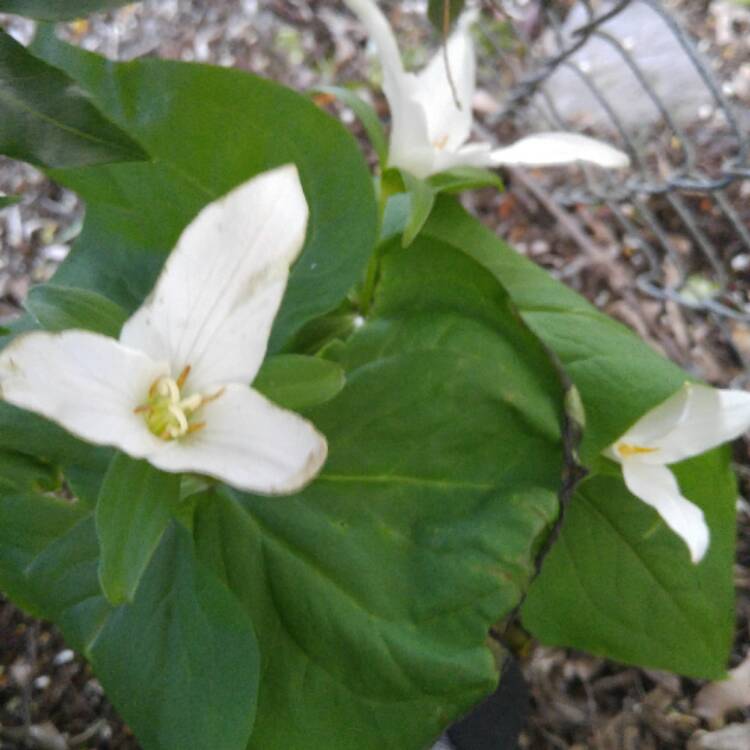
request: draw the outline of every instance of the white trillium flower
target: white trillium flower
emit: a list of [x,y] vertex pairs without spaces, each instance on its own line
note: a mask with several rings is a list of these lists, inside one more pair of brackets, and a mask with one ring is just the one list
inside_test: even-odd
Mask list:
[[750,428],[750,393],[736,390],[718,390],[707,386],[686,383],[682,389],[638,420],[633,426],[605,451],[605,455],[621,464],[625,483],[631,493],[655,509],[667,525],[687,543],[693,563],[699,563],[709,547],[710,534],[702,510],[681,494],[676,478],[667,465],[696,456],[736,438]]
[[33,332],[18,337],[0,355],[0,390],[5,401],[45,416],[86,441],[115,447],[166,472],[193,472],[212,476],[237,488],[267,494],[293,493],[315,476],[326,458],[327,442],[306,419],[277,406],[249,386],[263,362],[272,325],[286,287],[289,269],[304,245],[308,208],[295,166],[288,165],[257,176],[203,209],[182,233],[150,296],[124,325],[118,340],[78,329],[59,333]]
[[404,69],[394,34],[386,18],[374,0],[345,0],[346,4],[357,14],[377,46],[383,69],[383,89],[391,110],[391,129],[388,166],[404,169],[421,179],[460,166],[487,167],[520,165],[533,166],[555,165],[586,161],[610,168],[628,166],[628,156],[612,146],[582,135],[562,132],[539,133],[526,137],[507,147],[495,149],[488,143],[468,143],[473,125],[472,103],[476,79],[476,55],[469,27],[478,18],[474,10],[464,12],[446,43],[445,53],[439,50],[423,71],[413,74]]

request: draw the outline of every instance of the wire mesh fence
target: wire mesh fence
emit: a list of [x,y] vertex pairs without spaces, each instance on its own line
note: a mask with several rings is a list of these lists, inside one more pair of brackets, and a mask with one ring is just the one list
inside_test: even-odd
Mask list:
[[[673,11],[657,0],[580,0],[574,2],[499,0],[487,8],[499,18],[510,19],[520,45],[511,43],[491,24],[481,27],[485,43],[515,80],[500,109],[485,119],[490,130],[511,119],[522,130],[546,129],[587,131],[610,140],[629,154],[632,168],[621,176],[582,166],[576,177],[567,171],[564,180],[537,179],[533,174],[520,176],[526,186],[561,209],[569,234],[591,252],[590,232],[565,207],[604,206],[611,213],[612,238],[630,259],[638,288],[647,294],[708,315],[721,328],[728,324],[750,326],[750,138],[710,63]],[[746,351],[736,351],[748,371],[750,364]]]

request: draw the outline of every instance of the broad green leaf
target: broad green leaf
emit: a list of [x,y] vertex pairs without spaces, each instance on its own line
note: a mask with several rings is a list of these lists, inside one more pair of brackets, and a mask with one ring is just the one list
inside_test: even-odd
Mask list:
[[82,235],[55,278],[57,284],[94,289],[132,312],[148,294],[168,252],[173,248],[181,231],[202,207],[259,172],[290,162],[297,164],[311,211],[306,247],[292,270],[289,285],[274,328],[270,350],[275,353],[303,323],[336,307],[361,276],[375,241],[377,211],[370,175],[354,139],[337,121],[303,97],[281,86],[237,70],[154,60],[115,64],[57,41],[47,33],[40,36],[35,49],[74,77],[107,115],[140,141],[154,157],[154,162],[55,171],[53,176],[85,197],[89,209]]
[[[574,499],[559,542],[544,566],[541,577],[532,585],[524,622],[542,641],[579,647],[620,660],[697,676],[714,677],[723,673],[732,631],[732,552],[734,544],[734,493],[729,477],[728,456],[723,452],[686,462],[678,468],[683,493],[704,508],[713,537],[708,558],[698,567],[691,566],[683,543],[667,531],[654,512],[624,490],[618,468],[599,454],[645,413],[673,394],[688,377],[683,371],[654,352],[628,329],[597,311],[589,303],[503,243],[450,199],[440,200],[425,230],[426,236],[439,238],[476,259],[502,281],[528,324],[558,356],[582,398],[586,421],[580,457],[593,473]],[[632,611],[634,601],[646,602],[655,615],[639,634],[630,633],[630,627],[643,610]],[[560,600],[565,596],[572,597],[565,607]],[[685,629],[686,618],[693,626]]]
[[166,533],[143,578],[133,604],[112,609],[101,594],[97,577],[98,551],[93,516],[64,503],[37,496],[0,498],[0,588],[35,615],[56,621],[69,644],[90,659],[107,692],[136,733],[144,750],[170,750],[189,747],[193,750],[244,750],[251,730],[255,708],[259,659],[252,625],[239,604],[220,581],[195,560],[188,532],[175,525]]
[[557,354],[580,394],[586,412],[586,428],[581,449],[582,460],[586,465],[595,462],[603,449],[607,447],[641,416],[677,391],[687,379],[686,373],[648,347],[629,329],[600,312],[579,295],[551,277],[548,273],[517,253],[462,209],[454,199],[442,197],[425,230],[426,234],[446,242],[468,254],[493,273],[504,285],[529,326]]
[[257,695],[260,659],[251,621],[236,599],[217,578],[194,560],[190,535],[178,525],[173,525],[164,538],[144,578],[133,602],[114,611],[89,649],[91,661],[109,696],[134,730],[144,750],[218,750],[245,750],[252,729]]
[[544,643],[577,647],[627,663],[645,665],[703,679],[724,678],[734,627],[732,568],[734,556],[736,483],[728,466],[726,449],[695,458],[675,467],[682,491],[705,511],[712,538],[707,558],[698,566],[691,565],[685,543],[666,527],[655,511],[630,494],[619,477],[597,476],[584,482],[573,499],[560,540],[546,560],[541,577],[533,585],[523,611],[523,621]]
[[264,363],[252,386],[277,404],[291,410],[302,410],[328,401],[341,391],[345,383],[345,373],[339,364],[320,358],[291,354],[269,357]]
[[224,491],[197,504],[194,531],[199,557],[221,575],[253,618],[263,660],[258,713],[250,750],[304,750],[308,748],[424,750],[448,724],[494,688],[499,677],[486,641],[489,627],[515,606],[532,570],[532,553],[555,514],[563,461],[559,433],[563,393],[554,368],[536,338],[522,325],[501,286],[472,260],[438,242],[418,238],[407,251],[395,239],[386,250],[373,316],[340,351],[340,359],[347,371],[347,384],[337,397],[306,414],[329,440],[329,459],[320,477],[298,496],[266,499]]
[[328,94],[338,99],[351,110],[360,121],[375,152],[382,167],[387,164],[388,156],[388,144],[381,121],[372,106],[362,99],[353,91],[347,88],[332,86],[322,86],[315,90],[321,93]]
[[71,20],[85,16],[96,11],[110,10],[120,6],[129,4],[133,0],[0,0],[0,12],[17,14],[41,20]]
[[61,483],[61,474],[55,466],[31,456],[19,452],[0,450],[0,494],[22,491],[49,492],[58,489]]
[[105,163],[142,160],[149,158],[140,146],[121,130],[105,118],[68,75],[35,57],[9,35],[0,30],[0,153],[46,168],[55,167],[76,167]]
[[428,16],[434,27],[444,35],[448,34],[453,24],[463,10],[465,5],[465,0],[428,0]]
[[64,534],[81,519],[81,511],[70,503],[26,492],[22,493],[0,496],[0,589],[17,604],[36,616],[48,616],[48,612],[43,603],[35,599],[26,580],[25,571],[34,558],[60,536]]
[[161,539],[179,499],[180,476],[159,471],[146,462],[118,453],[113,459],[101,488],[96,508],[96,529],[100,548],[99,579],[104,593],[110,603],[116,605],[132,601],[142,576]]
[[36,456],[45,463],[62,467],[66,479],[77,499],[90,506],[95,504],[101,481],[107,469],[112,453],[110,448],[87,444],[67,432],[61,427],[31,412],[25,411],[0,400],[0,450],[14,452],[29,456]]
[[63,528],[43,547],[33,554],[22,572],[25,578],[24,587],[38,607],[38,616],[53,621],[61,630],[70,646],[86,656],[88,647],[106,622],[112,610],[101,592],[98,576],[99,549],[96,537],[94,519],[90,509],[76,506],[77,514],[76,523]]
[[47,331],[60,331],[73,328],[93,331],[116,338],[127,317],[126,313],[120,306],[98,293],[90,290],[59,286],[52,284],[45,284],[31,289],[24,305]]
[[[98,460],[95,456],[104,454],[108,449],[94,447],[76,438],[57,425],[33,413],[15,407],[0,400],[0,448],[38,456],[51,462],[65,465],[81,463]],[[50,373],[50,377],[54,377],[54,373]]]
[[404,170],[399,170],[410,201],[408,219],[404,231],[402,241],[403,247],[409,247],[423,227],[429,216],[436,198],[436,192],[427,181],[417,178]]

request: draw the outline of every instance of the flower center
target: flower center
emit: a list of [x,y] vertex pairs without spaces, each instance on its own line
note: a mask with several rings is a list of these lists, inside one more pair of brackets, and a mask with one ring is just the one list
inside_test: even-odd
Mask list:
[[656,452],[660,449],[656,448],[652,448],[626,443],[619,443],[616,448],[619,455],[624,458]]
[[441,151],[444,150],[447,145],[449,138],[449,134],[445,134],[433,140],[433,145],[436,149]]
[[149,429],[156,436],[166,441],[178,439],[204,428],[206,423],[192,421],[196,413],[205,404],[218,398],[224,392],[223,388],[212,395],[193,394],[183,398],[182,391],[191,369],[188,364],[177,379],[167,376],[161,376],[149,388],[147,401],[134,409],[135,413],[142,414]]

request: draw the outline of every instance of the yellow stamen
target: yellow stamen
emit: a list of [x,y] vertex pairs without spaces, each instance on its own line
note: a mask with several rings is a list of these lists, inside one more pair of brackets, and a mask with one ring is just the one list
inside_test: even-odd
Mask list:
[[660,449],[656,448],[651,448],[625,443],[619,443],[617,446],[617,452],[624,458],[656,452]]
[[221,387],[218,391],[213,394],[209,396],[202,397],[202,405],[216,400],[225,393],[225,387]]
[[191,369],[191,365],[187,365],[182,371],[177,379],[176,384],[179,389],[182,389],[190,373]]
[[221,388],[213,394],[205,396],[196,392],[182,399],[181,391],[189,376],[191,369],[188,364],[181,372],[176,380],[169,376],[162,376],[152,383],[148,391],[147,401],[134,409],[134,413],[144,415],[147,426],[154,435],[166,441],[178,439],[203,429],[206,421],[191,423],[191,417],[206,404],[217,399],[224,393],[225,389]]

